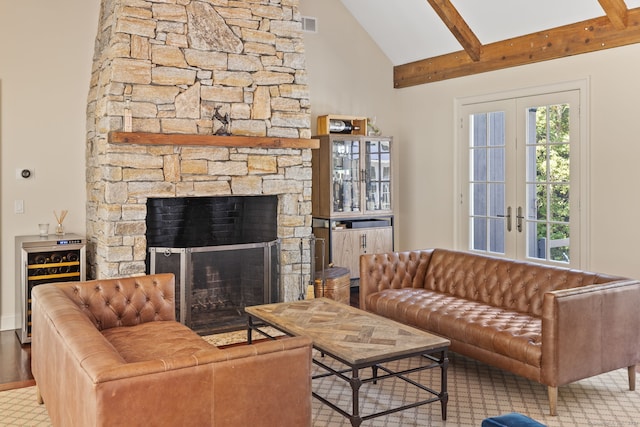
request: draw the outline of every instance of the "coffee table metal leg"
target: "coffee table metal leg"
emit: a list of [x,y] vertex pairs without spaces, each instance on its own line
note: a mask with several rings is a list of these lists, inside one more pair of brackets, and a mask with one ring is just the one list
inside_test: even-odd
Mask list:
[[350,418],[351,425],[354,427],[358,427],[362,424],[362,419],[359,412],[359,390],[362,384],[362,381],[359,376],[359,368],[352,368],[352,377],[349,381],[352,389],[352,414]]
[[441,404],[442,420],[446,420],[447,416],[448,390],[447,392],[447,370],[449,362],[447,352],[446,350],[441,353],[441,390],[439,396],[441,400]]

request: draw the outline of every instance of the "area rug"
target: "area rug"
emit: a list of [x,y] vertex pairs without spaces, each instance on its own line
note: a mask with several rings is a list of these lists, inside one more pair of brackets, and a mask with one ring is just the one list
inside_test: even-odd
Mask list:
[[[615,427],[640,426],[640,391],[628,391],[627,369],[622,369],[571,384],[559,388],[558,405],[558,416],[549,416],[546,387],[523,378],[483,364],[456,354],[450,354],[448,377],[449,401],[447,422],[441,420],[439,402],[363,422],[362,427],[406,427],[419,426],[464,427],[478,427],[484,418],[511,412],[520,412],[550,427],[600,426]],[[35,394],[35,387],[0,392],[0,426],[50,426],[45,407],[37,404]],[[416,389],[399,380],[390,379],[363,386],[361,406],[364,414],[383,409],[401,402],[407,402],[417,398]],[[328,397],[348,409],[351,405],[351,393],[349,387],[344,381],[330,378],[314,381],[314,391]],[[330,427],[351,426],[347,419],[313,398],[312,405],[313,427]],[[217,345],[238,345],[246,340],[246,330],[204,338]],[[429,370],[415,374],[412,378],[437,390],[440,386],[439,371]],[[419,358],[413,358],[390,365],[395,369],[412,367],[421,362]],[[314,357],[322,357],[315,352]],[[337,367],[337,362],[331,362]]]

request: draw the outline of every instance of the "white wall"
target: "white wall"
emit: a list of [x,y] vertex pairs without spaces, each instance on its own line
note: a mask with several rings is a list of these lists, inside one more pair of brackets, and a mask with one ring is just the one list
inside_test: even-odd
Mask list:
[[393,87],[393,69],[391,63],[359,25],[339,0],[300,0],[300,11],[303,16],[317,17],[318,33],[304,33],[304,37],[312,110],[312,131],[316,132],[315,120],[318,115],[333,114],[340,114],[369,117],[376,117],[376,122],[385,136],[395,134],[397,122],[396,117],[395,93]]
[[[100,0],[22,0],[16,1],[0,0],[0,158],[1,162],[0,263],[0,329],[14,329],[15,322],[14,236],[37,234],[37,223],[48,222],[53,233],[55,219],[52,211],[66,209],[70,212],[63,223],[70,232],[85,233],[85,170],[86,108],[94,42],[96,37]],[[19,167],[35,169],[34,177],[28,180],[16,180],[15,169]],[[14,214],[14,200],[24,200],[25,214]]]
[[400,208],[403,220],[400,242],[403,249],[441,246],[454,247],[453,227],[454,105],[454,98],[495,93],[588,78],[590,95],[588,112],[590,148],[590,178],[589,209],[591,245],[588,249],[590,262],[586,269],[640,278],[640,254],[637,249],[637,243],[640,239],[640,223],[637,219],[640,211],[640,198],[638,170],[640,159],[640,139],[637,101],[640,95],[640,44],[589,54],[398,90],[399,122],[400,135],[404,144],[401,158],[400,183],[403,195]]
[[[393,147],[392,174],[396,177],[401,166],[397,161],[405,147],[399,133],[397,94],[393,87],[393,69],[392,64],[339,0],[300,0],[300,11],[302,15],[317,18],[318,33],[305,33],[304,37],[310,95],[312,119],[312,134],[316,132],[316,117],[328,114],[339,114],[374,118],[383,135],[394,137]],[[399,187],[399,180],[392,182],[394,189],[392,198],[395,214],[395,239],[397,247],[399,231],[402,227],[402,219],[398,212],[401,198]]]

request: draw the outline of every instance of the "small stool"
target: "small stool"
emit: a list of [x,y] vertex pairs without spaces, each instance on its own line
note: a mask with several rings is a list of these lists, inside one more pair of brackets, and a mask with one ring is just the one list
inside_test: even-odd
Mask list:
[[510,413],[494,417],[487,418],[482,421],[481,427],[546,427],[545,425],[538,422],[524,415],[517,413]]
[[[349,269],[342,267],[331,267],[315,274],[314,289],[314,294],[315,298],[324,297],[349,305],[350,303],[350,273]],[[322,279],[324,276],[324,285]]]

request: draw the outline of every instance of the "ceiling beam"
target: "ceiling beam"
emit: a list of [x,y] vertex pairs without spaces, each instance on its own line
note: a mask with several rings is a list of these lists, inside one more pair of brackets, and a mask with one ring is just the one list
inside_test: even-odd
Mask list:
[[480,59],[482,44],[449,0],[427,0],[434,10],[445,24],[467,53],[472,60],[477,63]]
[[506,40],[489,44],[483,46],[481,60],[475,62],[463,51],[456,52],[413,62],[394,67],[394,88],[402,88],[439,81],[538,62],[638,43],[640,43],[640,8],[634,8],[627,11],[627,26],[623,29],[616,29],[610,19],[606,16]]
[[614,27],[618,29],[623,29],[627,26],[628,10],[624,0],[598,0],[601,6],[610,20]]

